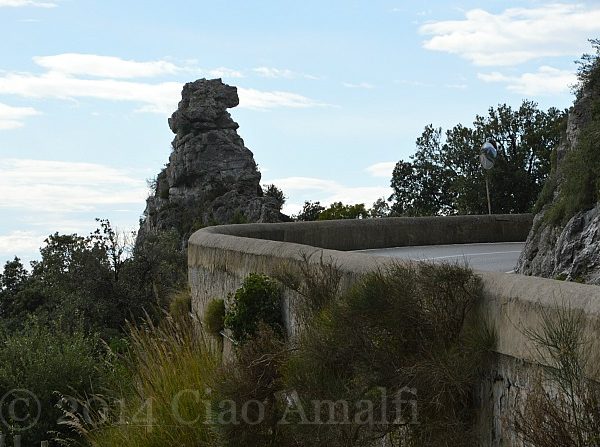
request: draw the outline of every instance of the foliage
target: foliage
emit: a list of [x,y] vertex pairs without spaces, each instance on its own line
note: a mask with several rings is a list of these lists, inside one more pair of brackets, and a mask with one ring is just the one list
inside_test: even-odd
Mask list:
[[538,350],[541,363],[550,366],[537,379],[532,390],[527,396],[523,408],[518,410],[515,422],[515,429],[522,439],[533,447],[548,447],[557,445],[579,447],[597,446],[600,442],[600,384],[585,377],[586,371],[591,366],[598,374],[598,367],[591,364],[590,340],[586,339],[584,335],[585,323],[582,312],[563,306],[565,309],[552,316],[547,313],[542,313],[542,323],[539,331],[526,331]]
[[[394,437],[400,445],[421,446],[432,445],[473,446],[470,428],[473,421],[472,392],[485,352],[492,347],[493,337],[484,331],[465,330],[465,317],[481,294],[479,279],[467,269],[448,265],[396,266],[388,271],[369,274],[345,296],[331,303],[304,333],[285,370],[286,385],[297,392],[310,421],[323,415],[309,404],[313,399],[343,400],[349,402],[350,420],[355,422],[362,400],[375,400],[375,425],[354,424],[317,427],[302,436],[314,445],[369,445],[386,435]],[[407,405],[403,410],[381,399],[382,388],[390,397],[406,391]],[[399,418],[407,422],[399,427],[392,422]]]
[[384,197],[377,199],[373,204],[371,208],[368,212],[369,213],[369,217],[374,218],[379,218],[388,217],[391,212],[390,206]]
[[140,320],[148,312],[158,317],[162,313],[158,309],[168,306],[168,298],[172,291],[180,288],[186,281],[186,262],[184,253],[180,250],[178,237],[175,232],[166,232],[147,235],[143,241],[133,248],[133,256],[126,256],[130,251],[130,246],[126,238],[113,229],[107,220],[100,220],[100,228],[87,237],[55,234],[49,236],[40,250],[41,260],[32,263],[32,271],[28,272],[17,258],[7,263],[0,277],[0,314],[6,327],[18,330],[31,314],[44,322],[60,321],[67,331],[74,321],[81,322],[86,330],[99,331],[106,340],[122,330],[126,320]]
[[230,298],[231,302],[225,316],[225,327],[231,330],[234,339],[239,342],[245,341],[256,333],[259,323],[262,322],[269,326],[277,333],[283,333],[282,306],[281,290],[274,280],[265,275],[252,273],[246,278],[241,287]]
[[[282,409],[277,397],[282,388],[281,375],[282,364],[286,361],[288,350],[280,334],[268,326],[261,324],[254,337],[245,342],[235,353],[235,357],[220,368],[213,384],[214,389],[213,412],[217,416],[214,420],[219,437],[219,445],[225,447],[234,447],[243,446],[248,447],[279,446],[284,447],[292,444],[285,442],[286,428],[279,423]],[[245,406],[250,399],[262,403],[263,410],[261,415],[255,406]],[[235,415],[225,413],[226,407],[225,403],[238,410]],[[244,423],[240,414],[241,408],[247,408]],[[240,423],[231,423],[232,416],[237,418]],[[261,421],[256,425],[254,421]]]
[[217,366],[216,356],[212,354],[189,320],[178,320],[167,318],[158,327],[148,320],[144,326],[130,329],[131,351],[125,359],[130,380],[115,389],[107,396],[96,396],[98,400],[108,403],[100,408],[92,408],[86,403],[95,399],[81,398],[80,411],[66,414],[68,426],[84,437],[92,447],[129,446],[133,447],[213,445],[214,435],[208,423],[210,416],[203,402],[208,400],[207,390],[213,373]]
[[600,100],[592,122],[581,131],[576,148],[567,152],[561,164],[560,173],[554,172],[548,182],[548,190],[555,191],[557,186],[556,176],[560,174],[561,180],[557,200],[547,211],[544,218],[547,222],[564,225],[577,212],[592,209],[600,199],[600,161],[598,157],[598,142],[600,140]]
[[319,213],[318,220],[350,219],[367,218],[369,215],[365,208],[364,204],[345,205],[341,202],[333,202],[330,206]]
[[265,185],[265,189],[264,196],[274,198],[280,211],[284,204],[285,204],[286,198],[282,190],[277,187],[277,186],[273,184],[268,184],[270,185]]
[[299,323],[308,324],[311,320],[337,297],[342,276],[340,271],[334,263],[328,262],[321,256],[318,263],[311,262],[310,256],[302,255],[302,261],[296,268],[289,265],[281,266],[274,276],[286,287],[296,292],[297,296],[294,302],[294,310]]
[[441,129],[428,125],[416,142],[417,149],[410,161],[399,160],[394,170],[391,183],[393,193],[391,197],[393,214],[415,216],[422,215],[487,214],[485,175],[478,162],[478,150],[486,139],[490,137],[499,152],[495,167],[487,173],[489,179],[492,207],[494,213],[515,213],[530,212],[550,170],[551,151],[559,143],[566,121],[565,112],[552,108],[545,112],[538,109],[535,103],[525,100],[516,111],[504,104],[488,110],[488,116],[477,116],[471,128],[459,124],[443,133]]
[[[304,301],[312,310],[312,317],[305,319],[299,337],[285,343],[264,326],[238,350],[234,362],[225,366],[216,386],[219,401],[242,403],[251,400],[265,403],[262,422],[219,426],[224,445],[266,446],[360,446],[379,445],[383,437],[403,446],[470,446],[474,443],[470,429],[474,417],[472,400],[475,383],[487,354],[494,344],[495,336],[480,320],[466,319],[482,292],[479,279],[468,269],[449,265],[396,265],[388,270],[368,274],[350,291],[341,295],[336,293],[339,280],[326,263],[308,264],[302,275],[294,280],[291,272],[285,282],[304,295]],[[372,404],[372,418],[360,419],[366,401]],[[407,405],[399,410],[397,396]],[[328,419],[332,423],[314,423]],[[319,284],[330,291],[325,294]]]
[[320,214],[325,208],[321,205],[319,201],[313,202],[309,201],[305,201],[303,207],[302,211],[296,216],[295,215],[296,220],[301,221],[314,221],[318,220]]
[[581,60],[578,75],[579,82],[576,91],[581,107],[588,109],[589,121],[579,132],[576,146],[567,151],[559,167],[555,163],[536,206],[536,211],[541,211],[547,205],[551,203],[550,207],[545,211],[544,220],[551,224],[559,226],[565,225],[569,219],[579,212],[593,208],[600,199],[600,161],[597,156],[600,133],[600,101],[598,97],[600,90],[600,65],[598,61],[600,53],[600,40],[591,40],[596,55],[584,55]]
[[236,210],[232,218],[231,223],[234,224],[243,224],[248,223],[248,219],[242,211],[238,209],[239,210]]
[[[0,334],[0,394],[5,396],[13,390],[18,389],[31,391],[40,404],[39,421],[29,428],[20,432],[19,427],[24,428],[33,422],[37,412],[35,402],[30,399],[30,405],[23,408],[17,408],[15,420],[10,421],[9,433],[21,434],[26,445],[39,445],[40,441],[54,437],[56,432],[65,434],[64,427],[59,427],[58,422],[62,413],[57,407],[61,393],[86,393],[91,391],[93,386],[102,387],[108,373],[103,361],[106,356],[103,352],[99,339],[96,335],[87,335],[80,330],[66,332],[61,329],[60,324],[50,327],[46,326],[35,320],[30,320],[23,329],[15,332],[3,330]],[[2,399],[1,415],[10,415],[10,403],[24,404],[8,399]],[[15,398],[33,399],[30,395],[15,394]],[[32,416],[21,421],[17,420],[28,414]]]
[[578,73],[578,84],[574,89],[578,99],[582,98],[585,92],[591,92],[598,91],[600,84],[600,39],[590,39],[589,41],[594,51],[594,54],[584,54],[578,64],[579,64]]
[[223,299],[215,299],[210,301],[207,305],[205,309],[204,322],[204,328],[209,334],[214,335],[218,335],[224,329],[225,315],[225,303]]
[[179,320],[191,318],[192,309],[191,304],[191,295],[190,291],[187,287],[178,291],[172,295],[169,305],[169,315],[174,318]]

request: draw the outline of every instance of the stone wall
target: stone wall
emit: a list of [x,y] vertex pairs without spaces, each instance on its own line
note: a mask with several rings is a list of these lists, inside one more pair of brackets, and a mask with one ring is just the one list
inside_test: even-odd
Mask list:
[[[193,234],[189,241],[188,256],[189,274],[194,310],[201,315],[207,302],[216,297],[224,298],[239,287],[246,276],[251,272],[272,274],[284,265],[298,265],[308,258],[310,263],[319,263],[321,259],[335,263],[342,274],[342,287],[347,288],[361,275],[395,261],[387,258],[346,251],[370,248],[380,248],[407,245],[427,245],[461,243],[524,241],[531,225],[531,215],[476,216],[355,220],[276,224],[249,224],[205,228]],[[482,446],[518,446],[513,434],[505,428],[529,385],[539,361],[535,350],[523,329],[535,330],[541,324],[541,315],[559,312],[567,303],[573,309],[580,309],[585,313],[588,335],[599,344],[600,337],[595,328],[600,320],[600,287],[525,276],[486,272],[478,272],[482,279],[485,297],[477,310],[482,318],[487,318],[494,326],[498,336],[497,355],[480,386],[478,396],[480,409],[478,427]],[[289,333],[295,333],[294,292],[284,292],[286,325]],[[596,346],[594,352],[600,352],[600,346]]]

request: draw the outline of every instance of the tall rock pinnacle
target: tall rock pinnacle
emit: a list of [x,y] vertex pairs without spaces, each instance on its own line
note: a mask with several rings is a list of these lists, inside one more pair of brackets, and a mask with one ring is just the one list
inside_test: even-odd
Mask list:
[[173,150],[166,166],[157,177],[153,195],[148,198],[141,233],[174,228],[186,239],[194,230],[207,225],[246,222],[269,222],[278,221],[282,219],[276,199],[264,196],[260,184],[261,177],[251,151],[244,146],[244,142],[237,132],[238,126],[226,109],[239,105],[239,100],[236,88],[225,84],[219,79],[209,80],[201,79],[184,86],[178,108],[169,119],[169,126],[176,135],[172,143]]

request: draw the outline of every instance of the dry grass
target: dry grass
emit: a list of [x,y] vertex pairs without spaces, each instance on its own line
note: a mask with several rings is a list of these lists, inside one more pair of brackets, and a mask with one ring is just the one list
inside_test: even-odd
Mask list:
[[518,410],[515,422],[515,430],[522,439],[533,447],[563,446],[568,447],[590,447],[600,445],[600,384],[586,378],[590,354],[590,340],[586,340],[583,329],[584,323],[582,312],[573,310],[566,306],[561,306],[565,309],[556,315],[543,314],[543,321],[540,331],[527,333],[536,345],[542,363],[550,366],[538,376],[533,388],[527,396],[523,408]]
[[[177,320],[169,317],[157,327],[148,321],[145,326],[131,329],[131,351],[125,360],[131,379],[123,384],[121,388],[109,394],[114,397],[94,396],[95,403],[103,401],[107,404],[68,415],[68,425],[84,436],[91,446],[99,447],[200,446],[213,446],[214,436],[210,426],[205,423],[209,417],[206,406],[201,401],[208,398],[206,393],[218,362],[193,327],[185,320]],[[82,398],[82,403],[90,400]]]

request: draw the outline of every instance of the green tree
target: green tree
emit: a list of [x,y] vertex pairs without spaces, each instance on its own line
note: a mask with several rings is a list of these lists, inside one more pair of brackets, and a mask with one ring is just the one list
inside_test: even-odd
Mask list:
[[[416,141],[416,151],[409,161],[400,160],[395,167],[391,182],[393,193],[390,197],[393,215],[428,215],[481,214],[488,213],[485,188],[485,175],[489,175],[492,209],[494,213],[519,213],[531,211],[550,169],[551,151],[559,143],[566,121],[566,113],[555,108],[544,111],[539,110],[536,103],[524,100],[520,107],[516,110],[505,104],[488,110],[488,116],[476,116],[472,128],[459,124],[445,132],[430,125],[426,126],[423,133]],[[486,174],[479,165],[478,156],[480,147],[486,139],[490,139],[499,151],[495,167]]]
[[345,205],[341,202],[334,202],[327,208],[320,213],[317,220],[353,219],[367,218],[369,215],[363,204]]
[[59,320],[69,331],[74,319],[80,320],[87,330],[99,331],[103,337],[109,339],[119,334],[127,320],[134,321],[141,319],[148,313],[157,318],[161,315],[160,309],[168,308],[168,300],[174,291],[180,288],[186,281],[186,259],[175,230],[150,234],[130,254],[126,242],[107,220],[99,220],[101,227],[89,236],[52,234],[48,237],[40,251],[41,259],[32,263],[32,272],[28,273],[18,258],[6,263],[0,278],[0,313],[3,325],[11,329],[18,329],[32,314],[41,321]]
[[371,208],[368,212],[369,213],[369,217],[373,218],[377,218],[388,217],[390,214],[391,210],[389,205],[385,198],[382,197],[376,200],[373,204]]
[[309,201],[305,201],[303,207],[302,211],[295,217],[296,220],[301,221],[313,221],[318,220],[320,214],[325,208],[321,205],[319,201],[313,202]]
[[277,187],[275,184],[264,185],[265,189],[264,194],[266,197],[270,197],[274,199],[279,207],[280,211],[284,204],[285,204],[286,198],[282,190]]

